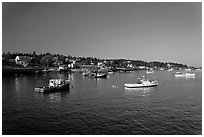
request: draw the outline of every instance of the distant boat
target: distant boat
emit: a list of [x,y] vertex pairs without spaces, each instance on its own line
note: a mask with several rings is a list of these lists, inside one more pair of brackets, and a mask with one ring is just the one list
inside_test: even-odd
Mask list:
[[141,79],[136,83],[126,83],[123,85],[127,88],[138,88],[149,87],[153,87],[158,85],[158,82],[154,80],[142,79]]
[[181,72],[176,72],[175,75],[175,77],[182,77],[195,76],[195,73],[193,72],[185,72],[187,73]]
[[184,77],[186,75],[182,72],[176,72],[175,75],[175,77]]
[[173,71],[173,68],[169,69],[166,71]]
[[85,72],[83,72],[83,76],[90,76],[91,74],[91,72],[89,71]]
[[42,93],[47,93],[56,92],[65,91],[69,91],[69,87],[70,83],[69,80],[59,79],[50,79],[49,82],[48,86],[44,87],[39,87],[35,88],[35,92]]
[[50,69],[44,68],[46,69],[43,69],[41,73],[45,73],[44,74],[52,71],[48,70]]
[[147,70],[146,73],[149,74],[154,73],[154,71],[152,70]]
[[201,70],[201,68],[196,68],[198,69],[194,69],[197,70]]
[[115,72],[111,71],[108,71],[108,74],[113,74]]
[[187,72],[186,71],[185,76],[195,76],[195,73],[191,72]]
[[185,71],[192,71],[190,70],[192,69],[189,68],[185,69]]
[[98,74],[94,75],[94,78],[107,78],[107,74],[105,73],[96,73]]

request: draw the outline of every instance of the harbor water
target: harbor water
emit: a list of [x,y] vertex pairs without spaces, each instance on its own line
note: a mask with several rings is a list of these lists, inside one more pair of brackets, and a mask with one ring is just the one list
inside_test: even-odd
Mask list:
[[[128,73],[114,73],[109,75],[107,79],[97,79],[85,77],[80,73],[67,74],[51,73],[38,75],[22,76],[2,76],[2,134],[5,135],[132,135],[130,134],[139,135],[198,135],[202,134],[202,71],[196,71],[196,77],[182,77],[176,78],[174,75],[176,71],[155,71],[154,74],[148,74],[147,78],[157,80],[159,84],[157,87],[132,89],[128,89],[124,88],[124,83],[133,83],[137,81],[137,78],[142,77],[146,71],[136,71]],[[70,79],[70,92],[44,94],[35,93],[33,88],[40,86],[45,86],[50,78],[59,78]]]

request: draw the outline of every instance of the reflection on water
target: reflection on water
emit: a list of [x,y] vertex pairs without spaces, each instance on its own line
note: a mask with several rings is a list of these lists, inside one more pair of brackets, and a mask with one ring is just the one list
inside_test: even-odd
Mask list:
[[18,95],[20,88],[20,81],[19,77],[15,77],[15,86],[16,92]]
[[60,93],[51,93],[53,94],[48,94],[50,104],[51,103],[60,103],[61,102],[61,98]]
[[186,79],[195,79],[195,75],[193,76],[186,76]]
[[51,103],[61,103],[62,99],[63,98],[70,92],[59,92],[55,93],[43,94],[43,95],[48,97],[48,101]]
[[45,95],[42,93],[37,93],[37,91],[34,95],[35,98],[38,99],[44,98]]
[[125,94],[129,95],[134,94],[135,94],[139,96],[148,96],[150,92],[152,92],[153,91],[155,87],[151,87],[139,88],[126,88],[125,86]]
[[75,74],[72,73],[70,74],[68,74],[68,78],[70,81],[73,86],[75,83],[75,77],[72,76]]

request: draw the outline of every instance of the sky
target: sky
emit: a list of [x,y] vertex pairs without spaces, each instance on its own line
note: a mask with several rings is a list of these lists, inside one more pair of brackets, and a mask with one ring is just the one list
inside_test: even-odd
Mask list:
[[149,62],[151,61],[172,62],[196,66],[202,66],[202,3],[200,2],[164,3],[155,2],[149,3],[134,2],[130,3],[123,2],[123,3],[116,2],[110,3],[88,2],[84,3],[80,2],[74,3],[68,2],[62,3],[53,3],[49,2],[45,3],[34,3],[30,2],[24,3],[3,2],[2,5],[2,51],[7,52],[20,52],[31,53],[34,51],[39,54],[49,52],[55,54],[59,54],[83,57],[95,57],[105,59],[124,59],[141,60]]

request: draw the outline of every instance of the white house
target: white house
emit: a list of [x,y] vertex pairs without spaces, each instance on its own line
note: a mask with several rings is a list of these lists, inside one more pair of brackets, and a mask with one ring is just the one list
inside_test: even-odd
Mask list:
[[31,61],[31,57],[25,56],[16,56],[15,60],[16,64],[23,65],[25,68]]

